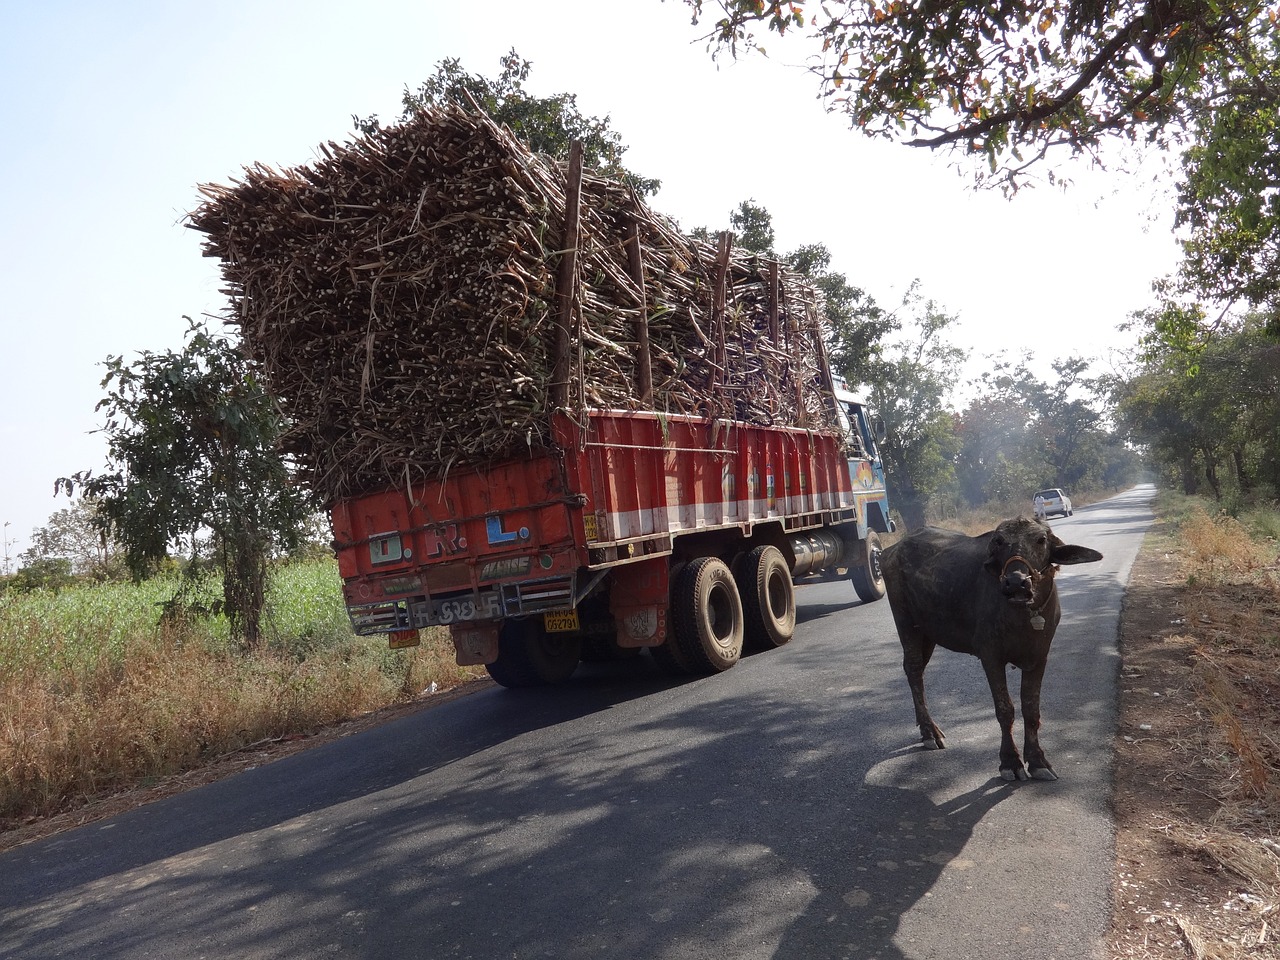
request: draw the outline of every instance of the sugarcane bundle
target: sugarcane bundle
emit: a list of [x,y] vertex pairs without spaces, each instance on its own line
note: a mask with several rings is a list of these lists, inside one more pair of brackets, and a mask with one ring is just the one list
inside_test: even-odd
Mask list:
[[[287,447],[323,500],[432,477],[457,467],[505,458],[548,443],[558,329],[566,314],[557,308],[557,278],[566,230],[568,165],[533,153],[482,113],[451,106],[423,111],[401,124],[372,131],[348,143],[323,145],[316,162],[282,171],[255,164],[231,185],[206,185],[188,224],[205,234],[205,254],[219,258],[230,302],[228,316],[288,419]],[[618,181],[583,175],[571,303],[569,408],[652,409],[765,424],[831,428],[830,411],[817,390],[822,364],[820,305],[812,289],[786,270],[773,277],[757,259],[688,238]],[[646,397],[637,382],[638,330],[644,327],[652,385]]]

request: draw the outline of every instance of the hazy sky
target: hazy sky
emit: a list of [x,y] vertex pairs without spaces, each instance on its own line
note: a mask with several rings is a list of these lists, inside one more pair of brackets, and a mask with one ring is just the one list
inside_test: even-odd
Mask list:
[[1032,349],[1043,377],[1052,358],[1098,355],[1129,341],[1115,326],[1150,301],[1150,282],[1176,263],[1168,216],[1133,182],[1068,168],[1081,184],[1067,194],[1048,188],[1004,198],[970,192],[944,156],[867,140],[821,109],[814,81],[790,50],[770,44],[774,58],[714,64],[678,0],[490,0],[482,4],[440,0],[259,0],[216,3],[12,1],[0,5],[0,360],[0,513],[11,570],[34,528],[68,502],[51,496],[55,478],[104,464],[98,403],[106,356],[180,347],[187,315],[219,312],[224,305],[215,263],[201,257],[200,236],[182,223],[199,201],[196,184],[233,180],[242,167],[259,161],[280,166],[309,162],[317,143],[349,137],[353,114],[396,118],[404,86],[416,87],[443,57],[458,57],[469,71],[496,76],[501,55],[513,48],[534,64],[528,88],[536,94],[575,92],[584,114],[607,116],[630,148],[624,160],[631,169],[664,182],[652,205],[686,227],[723,227],[736,203],[748,197],[771,211],[780,250],[821,241],[834,253],[833,267],[891,308],[917,277],[923,294],[961,319],[953,338],[978,356]]

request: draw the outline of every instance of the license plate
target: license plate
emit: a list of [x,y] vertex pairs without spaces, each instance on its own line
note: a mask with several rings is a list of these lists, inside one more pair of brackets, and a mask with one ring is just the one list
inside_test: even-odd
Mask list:
[[551,611],[544,613],[544,628],[548,633],[561,632],[575,632],[580,630],[580,620],[576,610],[567,610],[563,611]]
[[416,629],[391,632],[388,636],[390,649],[403,649],[420,645],[421,641],[420,632]]

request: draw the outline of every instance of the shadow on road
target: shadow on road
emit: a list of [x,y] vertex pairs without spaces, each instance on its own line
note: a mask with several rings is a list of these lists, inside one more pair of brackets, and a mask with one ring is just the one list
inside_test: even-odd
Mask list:
[[[901,956],[893,940],[903,913],[924,899],[990,809],[1019,789],[995,780],[936,801],[927,789],[874,782],[873,767],[927,765],[936,781],[947,768],[902,739],[911,732],[904,690],[857,690],[850,710],[832,709],[829,693],[801,699],[711,692],[698,706],[644,660],[588,669],[557,693],[490,690],[0,857],[1,946],[14,958],[74,954],[103,958],[190,955],[191,950],[241,957],[350,953],[368,958],[414,955],[599,957],[738,957]],[[540,748],[562,723],[572,730],[553,753]],[[619,738],[610,711],[625,713],[633,728]],[[898,721],[868,723],[883,704]]]

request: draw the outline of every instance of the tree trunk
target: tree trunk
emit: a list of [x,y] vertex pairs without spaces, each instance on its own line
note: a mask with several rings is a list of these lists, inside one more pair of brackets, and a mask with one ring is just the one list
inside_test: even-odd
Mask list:
[[1181,471],[1184,495],[1193,496],[1198,492],[1198,479],[1193,457],[1189,454],[1184,454]]
[[1215,500],[1221,500],[1221,492],[1216,463],[1214,461],[1206,459],[1205,472],[1207,481],[1211,487],[1214,495]]
[[1245,467],[1243,457],[1243,451],[1238,447],[1233,450],[1232,455],[1237,482],[1242,493],[1247,493],[1252,489],[1253,485],[1252,480],[1248,474]]
[[223,585],[225,609],[233,634],[247,650],[256,649],[261,641],[261,622],[265,601],[269,542],[255,531],[240,529],[233,534],[229,542],[223,541]]

